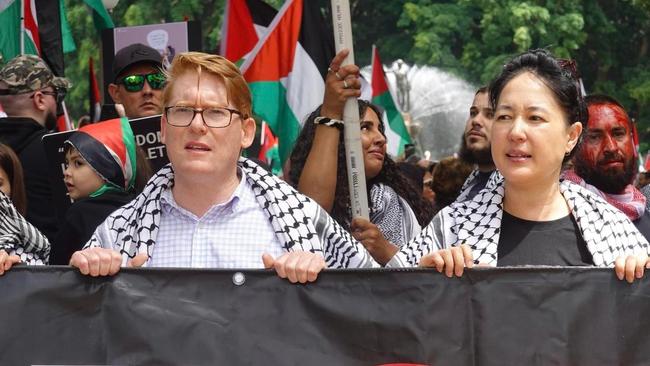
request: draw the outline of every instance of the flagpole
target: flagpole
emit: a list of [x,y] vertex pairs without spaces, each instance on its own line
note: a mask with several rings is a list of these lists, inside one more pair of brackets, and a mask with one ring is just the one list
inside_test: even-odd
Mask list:
[[20,55],[21,55],[25,54],[24,39],[25,33],[25,28],[24,1],[26,0],[19,0],[20,2],[20,15],[21,19],[20,26]]
[[[357,98],[351,97],[346,100],[343,114],[344,128],[344,142],[346,154],[346,162],[352,212],[352,217],[361,217],[369,220],[369,215],[364,164],[360,134],[360,119]],[[336,51],[337,53],[344,49],[349,49],[349,53],[341,65],[354,64],[353,42],[352,33],[349,0],[331,0],[332,16]]]
[[64,101],[62,101],[61,104],[63,111],[65,121],[67,130],[72,130],[73,128],[68,112]]

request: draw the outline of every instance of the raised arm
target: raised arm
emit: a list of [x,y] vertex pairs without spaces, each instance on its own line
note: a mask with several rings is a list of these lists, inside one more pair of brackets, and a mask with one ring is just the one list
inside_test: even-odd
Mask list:
[[[332,125],[319,124],[316,128],[312,146],[306,160],[298,182],[298,190],[318,202],[327,212],[331,212],[334,203],[337,180],[339,139],[342,130]],[[345,101],[350,97],[359,97],[361,84],[358,78],[360,69],[355,65],[348,65],[341,67],[341,64],[349,52],[344,50],[337,54],[331,63],[325,82],[325,94],[320,116],[335,120],[341,120]]]

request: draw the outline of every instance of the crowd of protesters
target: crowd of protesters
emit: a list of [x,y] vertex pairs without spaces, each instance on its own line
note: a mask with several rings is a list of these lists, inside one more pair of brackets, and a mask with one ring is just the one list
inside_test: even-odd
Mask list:
[[[164,70],[159,52],[143,44],[133,44],[116,53],[108,92],[119,106],[119,119],[84,126],[70,135],[64,144],[65,158],[64,181],[73,204],[60,219],[54,205],[42,137],[54,128],[57,107],[71,85],[66,79],[55,77],[40,57],[28,55],[16,57],[0,69],[0,102],[7,116],[0,121],[0,275],[17,263],[70,265],[91,276],[115,275],[124,266],[215,268],[273,268],[279,276],[300,283],[316,281],[319,271],[328,268],[432,267],[450,277],[476,265],[505,266],[537,265],[613,267],[618,278],[630,281],[642,277],[648,261],[650,226],[647,197],[635,185],[639,163],[634,125],[622,104],[605,95],[582,95],[574,63],[558,59],[545,50],[530,50],[511,59],[488,86],[478,89],[469,111],[458,154],[433,162],[411,158],[387,156],[382,108],[359,99],[361,141],[370,213],[369,220],[352,217],[343,142],[343,108],[347,98],[361,96],[359,67],[341,64],[348,51],[342,51],[330,62],[322,105],[306,116],[283,181],[240,153],[254,141],[256,125],[252,115],[251,94],[237,66],[220,56],[196,52],[180,53]],[[170,163],[152,174],[137,144],[127,119],[161,115],[160,132]]]

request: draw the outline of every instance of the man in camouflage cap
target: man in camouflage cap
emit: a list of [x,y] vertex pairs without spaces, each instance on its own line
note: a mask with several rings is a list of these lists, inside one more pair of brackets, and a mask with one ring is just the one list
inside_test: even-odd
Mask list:
[[65,78],[55,77],[43,60],[34,55],[21,55],[11,60],[0,69],[0,103],[8,117],[0,118],[0,142],[8,145],[16,152],[23,166],[28,205],[26,217],[28,221],[38,228],[52,241],[57,231],[56,210],[52,201],[50,184],[47,174],[49,168],[41,140],[43,136],[55,127],[57,106],[63,99],[70,84]]

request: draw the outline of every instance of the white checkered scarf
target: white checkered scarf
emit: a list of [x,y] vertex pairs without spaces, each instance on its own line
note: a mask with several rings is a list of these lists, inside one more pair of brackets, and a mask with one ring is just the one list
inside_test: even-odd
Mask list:
[[[419,237],[403,247],[391,262],[391,266],[416,266],[423,255],[439,249],[466,244],[472,248],[475,264],[483,263],[495,266],[497,262],[497,253],[503,208],[504,182],[501,174],[493,174],[485,189],[481,191],[470,201],[456,202],[442,210],[423,231]],[[648,242],[625,215],[607,203],[602,198],[583,188],[568,181],[560,181],[560,191],[567,203],[596,266],[603,267],[613,266],[617,257],[648,252],[649,247]]]
[[20,257],[22,262],[32,265],[35,264],[48,264],[50,249],[50,244],[48,240],[42,233],[23,218],[9,199],[4,193],[0,192],[0,250],[4,250],[11,255],[16,255]]
[[[289,185],[248,159],[240,158],[238,165],[243,171],[256,196],[257,201],[268,216],[273,229],[286,252],[297,250],[323,254],[329,268],[343,268],[374,267],[378,266],[361,244],[357,242],[324,211],[314,201],[298,192]],[[157,172],[149,181],[142,192],[132,201],[111,214],[105,221],[109,228],[111,239],[110,247],[120,251],[123,257],[123,264],[139,253],[146,251],[151,259],[159,228],[161,215],[160,198],[163,191],[173,186],[174,173],[170,163]],[[105,246],[108,244],[100,242],[96,231],[83,248]]]

